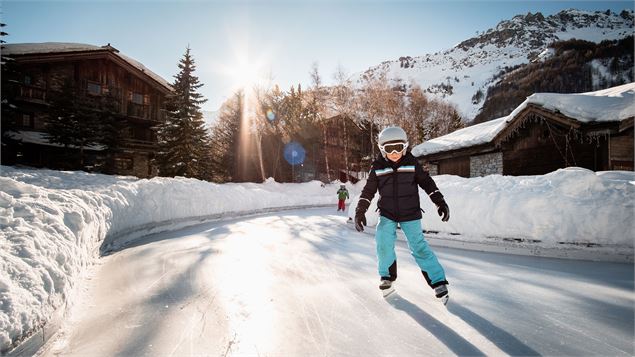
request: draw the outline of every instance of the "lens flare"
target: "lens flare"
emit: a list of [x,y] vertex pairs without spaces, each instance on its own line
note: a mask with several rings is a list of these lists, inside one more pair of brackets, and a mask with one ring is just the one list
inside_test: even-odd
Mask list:
[[285,145],[284,152],[284,157],[287,162],[292,165],[298,165],[303,163],[305,158],[305,150],[300,143],[292,141]]
[[269,121],[274,121],[276,118],[276,116],[272,109],[268,109],[266,113],[266,116]]

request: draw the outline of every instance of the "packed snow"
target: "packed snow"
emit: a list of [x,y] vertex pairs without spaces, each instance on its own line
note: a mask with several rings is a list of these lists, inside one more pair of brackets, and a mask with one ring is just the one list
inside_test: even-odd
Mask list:
[[0,307],[0,350],[4,351],[15,342],[46,322],[55,309],[63,305],[73,291],[75,279],[103,252],[153,231],[167,230],[222,216],[260,212],[267,209],[328,204],[336,202],[337,185],[323,185],[317,181],[299,184],[282,184],[269,180],[262,184],[216,184],[185,178],[140,180],[130,177],[100,175],[78,172],[63,172],[48,170],[26,170],[2,166],[0,180],[0,247]]
[[[24,169],[2,166],[0,181],[0,308],[0,349],[5,350],[46,323],[57,309],[67,304],[73,305],[78,279],[96,260],[99,255],[132,243],[138,238],[151,233],[175,229],[209,220],[291,207],[308,207],[318,205],[336,205],[339,183],[324,185],[317,181],[299,184],[277,183],[270,179],[263,183],[217,184],[186,178],[164,178],[142,179],[75,172]],[[447,234],[450,239],[489,243],[494,239],[504,243],[504,238],[519,238],[540,246],[564,249],[585,249],[598,252],[618,261],[632,261],[633,251],[635,172],[594,172],[578,168],[568,168],[542,176],[517,177],[493,176],[468,179],[451,176],[435,176],[436,181],[451,208],[451,221],[442,225],[431,203],[422,191],[425,230]],[[349,209],[354,211],[356,199],[365,181],[347,185],[352,198]],[[369,225],[375,224],[377,219],[374,202],[367,214]]]
[[[379,291],[373,232],[358,233],[346,222],[348,216],[332,207],[290,210],[203,223],[183,229],[146,236],[123,249],[102,258],[83,286],[85,291],[66,317],[54,337],[38,351],[38,357],[80,356],[330,356],[633,356],[633,265],[501,254],[439,247],[433,249],[445,269],[451,298],[447,307],[441,304],[427,285],[405,242],[396,241],[396,251],[399,269],[395,292],[384,299]],[[30,355],[26,342],[20,348],[21,355]]]
[[429,140],[412,148],[413,155],[420,156],[463,148],[491,142],[504,128],[516,118],[518,114],[530,104],[537,105],[553,112],[558,111],[568,117],[583,123],[606,122],[616,122],[635,117],[635,83],[630,83],[594,92],[571,94],[547,93],[535,93],[530,96],[507,116],[483,123],[464,128],[443,136]]

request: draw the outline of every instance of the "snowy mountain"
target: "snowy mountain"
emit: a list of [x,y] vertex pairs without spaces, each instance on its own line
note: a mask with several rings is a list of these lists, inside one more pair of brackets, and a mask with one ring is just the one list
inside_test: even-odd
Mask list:
[[620,39],[633,34],[633,10],[624,10],[619,15],[609,11],[603,12],[592,12],[569,9],[547,17],[540,13],[514,16],[511,20],[502,21],[494,29],[489,29],[442,52],[413,57],[405,56],[395,60],[384,62],[352,77],[357,85],[361,86],[365,79],[376,77],[383,73],[396,86],[410,87],[415,83],[428,93],[438,98],[442,98],[456,105],[464,118],[470,121],[478,114],[484,101],[480,98],[476,101],[477,92],[484,96],[488,88],[500,80],[499,75],[504,69],[544,59],[550,55],[549,45],[558,41],[570,40],[574,38],[598,43],[604,40]]

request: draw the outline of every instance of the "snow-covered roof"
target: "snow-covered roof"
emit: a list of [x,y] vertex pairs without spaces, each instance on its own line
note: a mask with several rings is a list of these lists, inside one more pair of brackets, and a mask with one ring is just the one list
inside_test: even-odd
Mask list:
[[483,144],[492,141],[500,131],[506,127],[508,118],[507,116],[458,130],[446,135],[427,141],[422,144],[415,146],[412,151],[414,156],[421,156],[439,152],[448,151]]
[[535,104],[551,111],[558,111],[562,114],[583,123],[620,121],[635,116],[635,82],[598,91],[575,94],[537,93],[530,96],[520,105],[514,110],[510,116],[513,117],[525,108],[527,104]]
[[172,87],[164,78],[150,70],[141,63],[121,53],[109,45],[107,46],[98,46],[86,44],[76,43],[48,42],[42,43],[27,43],[5,44],[1,54],[5,55],[21,55],[59,53],[81,52],[104,51],[109,51],[122,59],[171,91]]
[[504,128],[516,118],[518,114],[530,104],[534,104],[553,112],[557,111],[565,116],[583,123],[606,122],[621,121],[635,116],[635,82],[598,91],[574,94],[536,93],[530,96],[509,115],[497,119],[458,130],[449,134],[427,141],[414,147],[412,152],[415,157],[459,149],[474,146],[491,142]]

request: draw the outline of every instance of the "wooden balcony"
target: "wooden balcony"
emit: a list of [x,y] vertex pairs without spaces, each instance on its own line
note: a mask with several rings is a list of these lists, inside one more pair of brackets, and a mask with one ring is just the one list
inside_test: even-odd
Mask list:
[[159,115],[152,115],[150,105],[144,105],[128,102],[127,107],[126,115],[131,118],[154,122],[160,122],[163,115],[161,111],[159,111]]
[[122,145],[124,148],[141,150],[146,151],[153,151],[157,149],[157,144],[155,141],[135,139],[125,139],[123,145]]
[[42,104],[46,104],[46,89],[30,85],[20,84],[18,93],[18,99],[31,102]]

